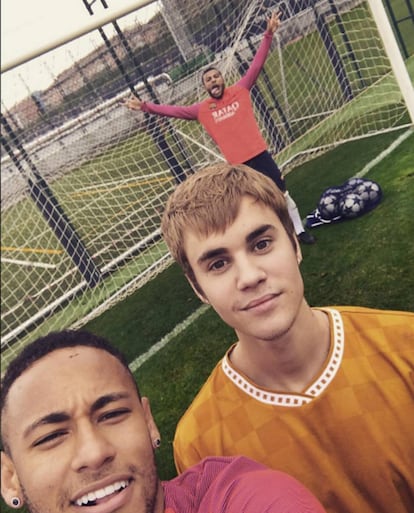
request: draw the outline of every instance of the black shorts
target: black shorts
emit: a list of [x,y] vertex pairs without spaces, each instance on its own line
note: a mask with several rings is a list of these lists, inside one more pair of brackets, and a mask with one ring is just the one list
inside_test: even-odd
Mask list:
[[258,171],[272,179],[278,187],[282,192],[286,192],[286,184],[276,163],[273,159],[271,155],[267,150],[250,159],[244,163],[244,164]]

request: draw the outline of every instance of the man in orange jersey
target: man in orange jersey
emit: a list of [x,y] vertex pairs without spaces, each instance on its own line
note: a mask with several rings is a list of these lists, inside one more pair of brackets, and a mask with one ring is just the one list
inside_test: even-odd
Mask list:
[[226,323],[235,329],[237,339],[217,365],[178,424],[174,442],[176,467],[180,473],[207,455],[244,455],[291,474],[306,485],[330,513],[409,513],[414,507],[414,314],[407,312],[383,311],[359,307],[335,307],[311,308],[304,297],[304,286],[300,271],[301,251],[282,195],[268,178],[243,165],[218,164],[198,172],[179,185],[168,201],[162,221],[162,232],[173,256],[182,267],[196,294],[213,308]]
[[176,478],[161,482],[157,476],[154,451],[160,444],[159,433],[151,414],[148,399],[141,396],[124,356],[104,339],[85,331],[63,331],[50,334],[31,343],[8,366],[0,391],[1,431],[4,451],[1,455],[1,493],[8,505],[15,509],[25,506],[30,513],[74,513],[83,510],[94,513],[295,513],[324,513],[324,509],[312,494],[294,478],[244,457],[219,457],[207,458]]
[[257,79],[263,67],[271,46],[273,35],[280,25],[280,13],[272,13],[267,20],[267,27],[260,46],[248,70],[240,80],[232,85],[227,87],[220,71],[212,66],[205,69],[202,74],[203,86],[210,97],[200,102],[187,106],[158,104],[150,102],[145,102],[133,97],[126,101],[126,106],[133,110],[141,110],[151,114],[199,121],[218,146],[223,155],[228,162],[234,164],[243,163],[270,177],[284,194],[298,239],[304,244],[312,244],[316,241],[313,236],[304,229],[298,209],[296,204],[287,191],[285,181],[276,163],[267,149],[266,143],[257,124],[250,95],[250,91]]

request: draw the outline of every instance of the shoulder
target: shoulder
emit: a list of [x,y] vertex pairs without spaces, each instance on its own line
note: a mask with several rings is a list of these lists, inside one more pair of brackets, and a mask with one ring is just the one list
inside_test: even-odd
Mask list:
[[322,308],[322,310],[327,312],[330,317],[331,327],[335,333],[340,332],[345,339],[345,348],[351,344],[354,349],[358,346],[362,348],[370,346],[373,352],[380,352],[384,355],[389,354],[401,355],[402,353],[411,354],[412,359],[414,344],[414,313],[406,311],[386,310],[354,306],[336,306],[329,308]]
[[407,311],[390,310],[370,308],[369,307],[351,306],[334,306],[330,307],[313,308],[330,313],[328,312],[338,312],[342,318],[347,320],[352,319],[369,322],[379,321],[394,323],[408,323],[414,328],[413,322],[414,318],[414,313]]
[[292,477],[282,472],[270,469],[261,464],[242,456],[236,457],[210,457],[206,458],[164,486],[166,493],[166,503],[170,502],[170,496],[174,493],[177,486],[182,497],[183,490],[193,497],[193,504],[197,505],[199,511],[221,511],[243,513],[255,513],[259,510],[273,511],[272,506],[284,507],[284,511],[293,513],[308,512],[323,512],[322,507],[307,489]]
[[223,357],[217,363],[209,375],[192,401],[191,406],[194,404],[199,404],[209,398],[213,394],[217,393],[217,391],[222,385],[223,381],[226,377],[222,369]]
[[191,499],[192,503],[199,506],[201,501],[205,498],[207,493],[211,494],[213,490],[216,495],[226,489],[237,477],[253,470],[266,468],[260,464],[252,461],[244,457],[228,457],[214,456],[205,458],[198,463],[192,466],[186,470],[177,477],[167,482],[163,482],[166,499],[166,506],[178,499],[180,503],[180,509],[186,510],[184,506],[186,496]]
[[[194,426],[192,425],[201,421],[200,416],[204,418],[210,416],[212,411],[217,406],[216,395],[220,390],[223,385],[223,381],[226,381],[226,377],[223,372],[222,367],[222,360],[220,360],[212,371],[209,376],[193,399],[186,411],[178,422],[176,433],[184,432],[188,434],[188,429],[192,430]],[[197,419],[193,418],[196,413]]]
[[173,442],[174,457],[176,466],[180,472],[201,460],[203,456],[214,454],[221,454],[216,446],[218,442],[216,434],[221,422],[221,402],[217,398],[223,396],[223,388],[228,381],[222,369],[222,360],[220,360],[187,409],[180,419],[177,424]]

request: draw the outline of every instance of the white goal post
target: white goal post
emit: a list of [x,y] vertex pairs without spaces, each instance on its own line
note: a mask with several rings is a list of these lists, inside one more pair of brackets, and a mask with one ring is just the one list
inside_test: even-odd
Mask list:
[[[160,220],[166,199],[178,183],[207,164],[224,158],[197,122],[167,119],[129,111],[121,102],[132,94],[155,102],[187,105],[206,97],[200,81],[200,70],[212,63],[223,71],[227,84],[238,80],[249,65],[262,38],[269,10],[282,9],[283,23],[275,35],[269,56],[252,93],[258,120],[270,149],[285,175],[301,163],[347,141],[414,125],[412,83],[406,67],[414,74],[413,58],[404,64],[390,27],[381,18],[378,0],[170,0],[140,1],[94,15],[75,32],[2,63],[1,217],[2,331],[1,347],[6,360],[30,340],[53,329],[79,326],[137,289],[172,262],[160,233]],[[36,81],[40,76],[48,80],[41,88]],[[151,6],[150,18],[144,11]],[[12,96],[23,90],[19,98]]]
[[403,59],[396,40],[393,33],[392,28],[383,4],[381,0],[368,0],[372,14],[383,42],[385,51],[388,57],[395,76],[405,102],[412,123],[414,124],[414,88]]

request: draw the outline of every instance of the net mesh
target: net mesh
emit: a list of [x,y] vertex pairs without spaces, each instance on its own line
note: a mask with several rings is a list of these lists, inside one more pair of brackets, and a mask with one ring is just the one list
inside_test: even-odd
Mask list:
[[172,262],[158,229],[165,201],[179,181],[209,163],[222,159],[218,149],[197,122],[163,118],[130,111],[121,102],[134,91],[142,100],[187,105],[205,98],[199,71],[211,63],[223,71],[227,85],[237,81],[249,65],[264,33],[268,10],[281,9],[284,21],[275,35],[266,64],[252,92],[257,117],[268,146],[285,174],[302,162],[345,141],[408,125],[407,111],[366,2],[358,0],[293,0],[286,2],[231,0],[165,0],[156,2],[3,74],[1,203],[2,219],[2,348],[6,357],[18,351],[25,342],[54,329],[80,325],[137,289]]

